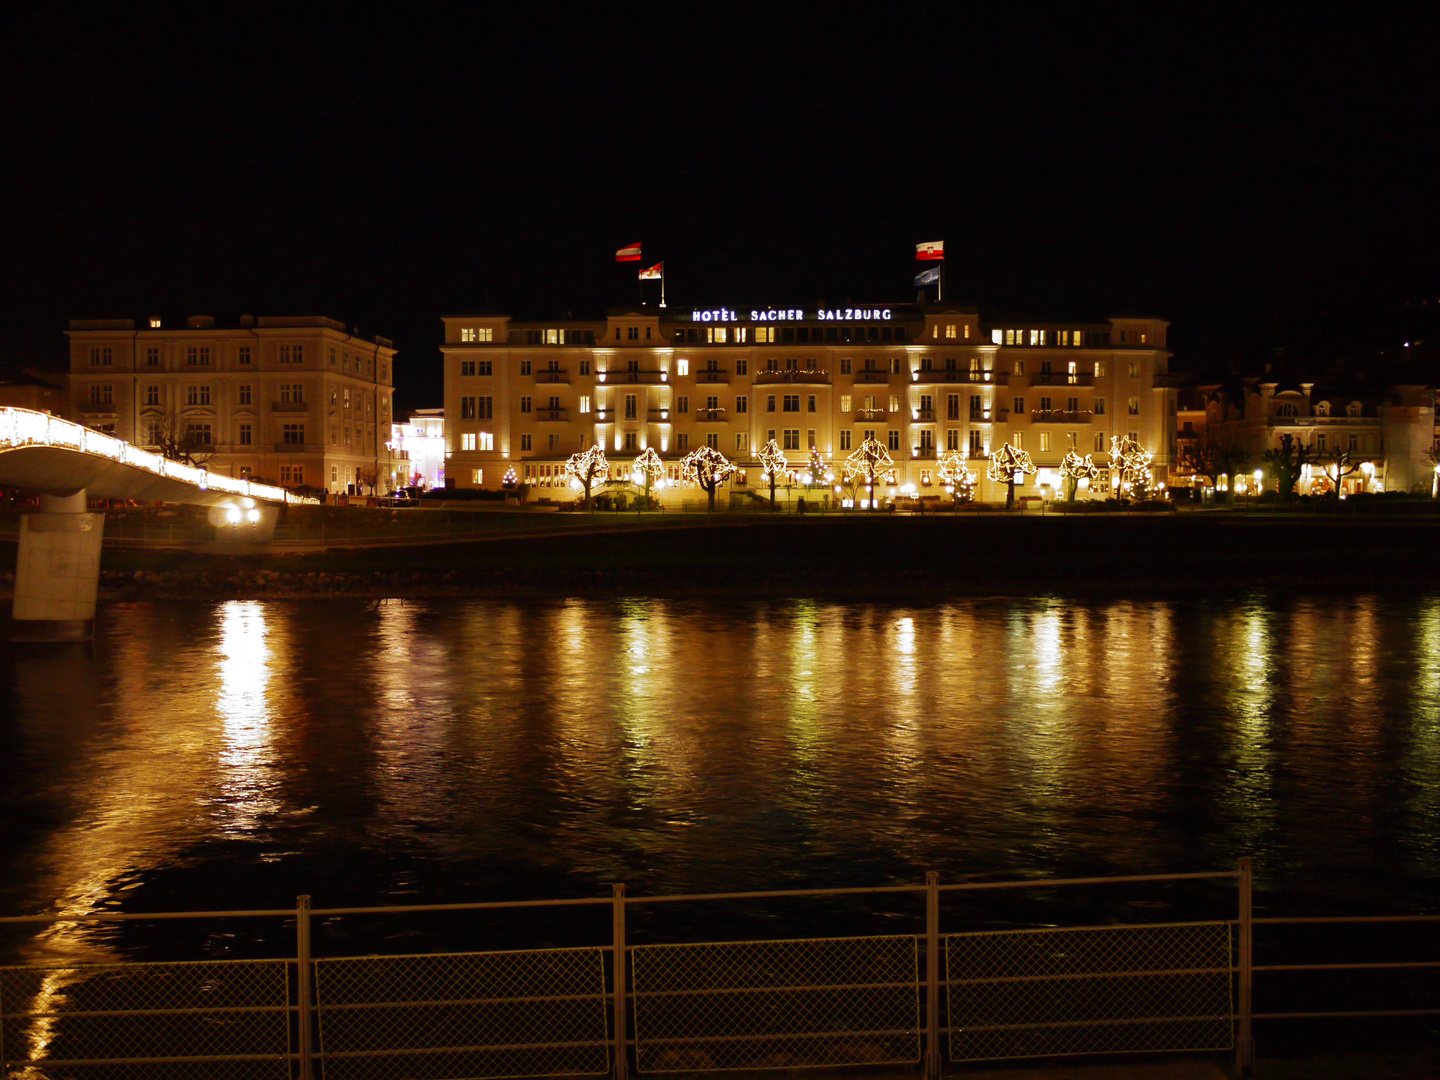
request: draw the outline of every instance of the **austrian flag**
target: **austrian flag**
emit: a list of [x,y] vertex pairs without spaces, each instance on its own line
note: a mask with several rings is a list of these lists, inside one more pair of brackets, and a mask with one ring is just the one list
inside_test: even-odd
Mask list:
[[944,260],[944,241],[939,241],[916,244],[916,260]]
[[616,262],[641,261],[642,257],[641,250],[641,243],[637,242],[631,245],[617,250],[616,255]]
[[638,276],[640,280],[651,280],[663,278],[663,262],[648,268],[640,270]]

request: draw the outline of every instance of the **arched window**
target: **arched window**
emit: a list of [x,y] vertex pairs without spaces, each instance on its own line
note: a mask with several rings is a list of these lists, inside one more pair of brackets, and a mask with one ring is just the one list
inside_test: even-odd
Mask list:
[[1330,402],[1322,401],[1315,405],[1315,412],[1317,416],[1330,416]]
[[1281,402],[1276,406],[1275,415],[1282,417],[1296,417],[1298,414],[1298,410],[1295,404],[1290,402]]
[[1353,417],[1359,417],[1361,414],[1361,405],[1357,402],[1351,402],[1347,409],[1348,416]]

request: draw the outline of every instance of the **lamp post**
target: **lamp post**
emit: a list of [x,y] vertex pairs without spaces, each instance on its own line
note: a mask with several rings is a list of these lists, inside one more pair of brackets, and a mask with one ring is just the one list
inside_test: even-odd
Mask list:
[[1259,492],[1261,491],[1261,487],[1263,472],[1261,469],[1257,468],[1253,473],[1254,487],[1254,494],[1258,496]]

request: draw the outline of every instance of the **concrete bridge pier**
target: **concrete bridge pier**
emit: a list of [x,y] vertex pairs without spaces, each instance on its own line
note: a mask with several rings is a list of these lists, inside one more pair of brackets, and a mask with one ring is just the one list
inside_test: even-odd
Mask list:
[[87,512],[85,488],[65,493],[40,495],[40,512],[21,516],[10,640],[28,642],[71,642],[92,640],[96,606],[104,514]]

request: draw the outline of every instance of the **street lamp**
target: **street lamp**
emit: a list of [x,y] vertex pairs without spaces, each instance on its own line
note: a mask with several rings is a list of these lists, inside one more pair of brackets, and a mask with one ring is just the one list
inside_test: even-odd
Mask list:
[[1260,493],[1263,473],[1261,469],[1258,468],[1253,471],[1254,487],[1254,492],[1256,496]]

